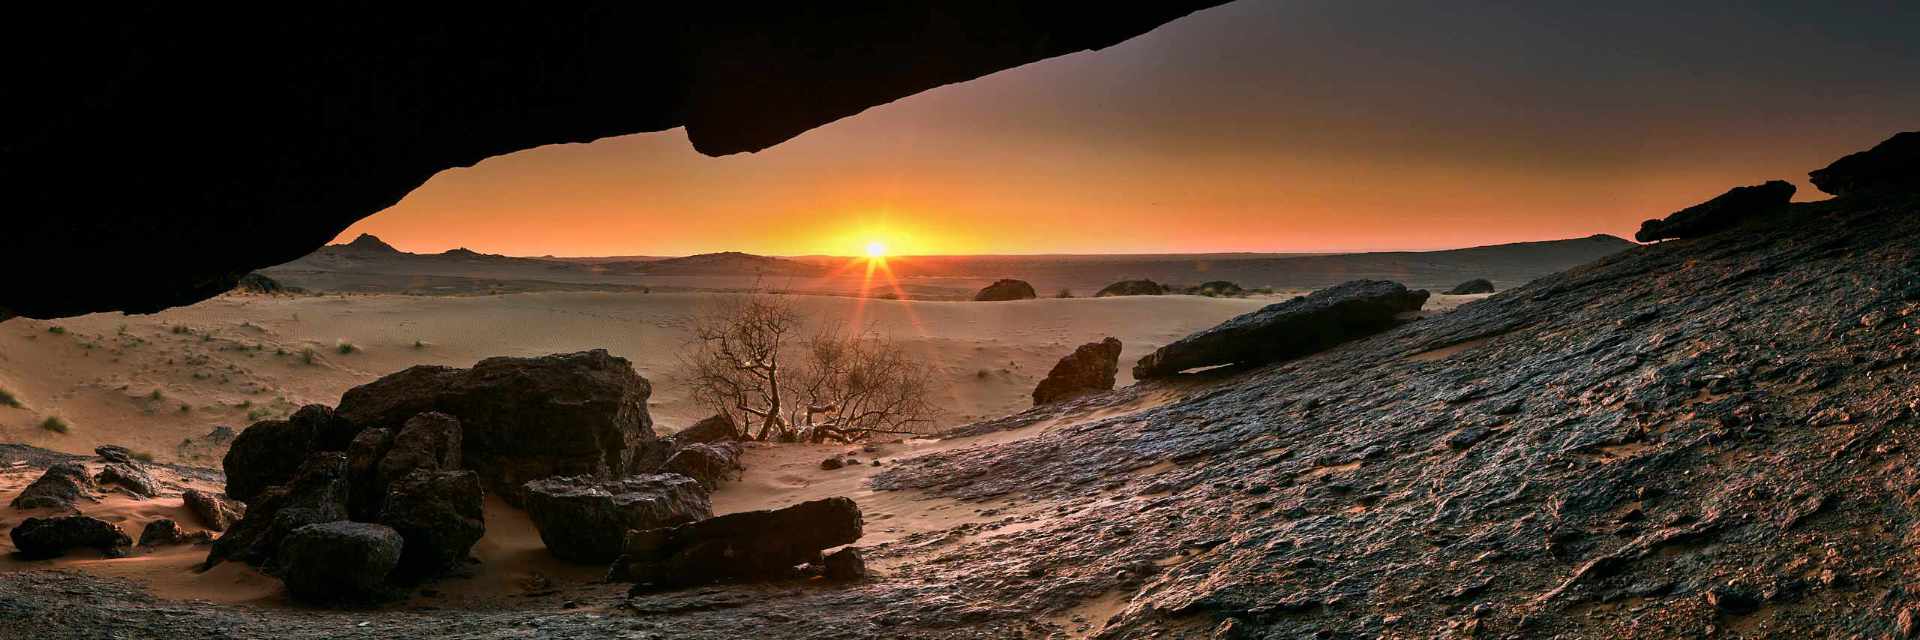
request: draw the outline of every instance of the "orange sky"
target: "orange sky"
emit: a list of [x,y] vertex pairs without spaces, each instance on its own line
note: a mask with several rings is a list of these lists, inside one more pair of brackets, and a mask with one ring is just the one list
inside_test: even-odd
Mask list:
[[767,254],[858,254],[871,239],[886,242],[894,253],[1065,253],[1429,249],[1608,233],[1629,236],[1639,221],[1704,200],[1732,186],[1785,177],[1802,186],[1801,200],[1818,197],[1804,181],[1804,172],[1919,123],[1920,91],[1901,78],[1920,77],[1920,58],[1899,21],[1865,11],[1831,11],[1833,36],[1804,16],[1747,8],[1741,19],[1654,2],[1642,7],[1596,8],[1570,2],[1471,11],[1409,5],[1244,0],[1188,18],[1108,50],[1068,56],[911,97],[822,128],[760,153],[709,159],[692,152],[680,130],[541,148],[442,173],[394,207],[355,225],[342,238],[371,232],[408,251],[438,251],[456,247],[516,255],[678,255],[727,249]]

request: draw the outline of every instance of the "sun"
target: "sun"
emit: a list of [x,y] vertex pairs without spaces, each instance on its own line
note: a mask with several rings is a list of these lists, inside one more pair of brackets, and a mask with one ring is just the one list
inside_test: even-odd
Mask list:
[[865,248],[865,253],[870,258],[885,258],[888,254],[888,247],[884,242],[877,240],[867,241]]

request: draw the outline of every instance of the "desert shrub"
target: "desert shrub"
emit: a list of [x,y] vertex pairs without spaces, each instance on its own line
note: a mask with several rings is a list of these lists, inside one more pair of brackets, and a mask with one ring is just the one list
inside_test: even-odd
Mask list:
[[342,340],[336,343],[336,351],[342,355],[354,353],[358,348],[351,343],[344,340]]
[[422,340],[416,339],[412,346],[416,350],[421,350],[426,348],[426,344]]
[[148,394],[148,398],[155,401],[159,400],[163,398],[163,394],[162,390],[158,389],[154,389]]
[[70,432],[70,425],[62,419],[56,416],[48,416],[41,422],[40,427],[47,431],[62,434],[66,434]]
[[4,389],[0,389],[0,406],[15,408],[20,408],[22,405],[14,395]]
[[48,327],[47,332],[56,335],[64,335],[66,332],[66,328],[57,325]]
[[1074,292],[1069,288],[1063,288],[1058,291],[1054,297],[1060,299],[1067,299],[1075,297]]
[[155,456],[151,452],[143,451],[134,451],[129,456],[136,460],[147,463],[151,463],[155,461]]
[[301,359],[304,364],[311,365],[316,364],[317,354],[311,347],[303,349],[301,355]]

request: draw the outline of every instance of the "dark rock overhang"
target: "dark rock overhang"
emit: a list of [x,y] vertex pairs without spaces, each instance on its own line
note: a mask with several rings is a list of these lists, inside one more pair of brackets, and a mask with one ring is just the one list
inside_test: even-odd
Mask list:
[[231,289],[246,272],[309,254],[359,219],[390,206],[439,171],[530,147],[683,127],[695,148],[709,156],[761,150],[823,124],[914,93],[1062,54],[1106,47],[1223,0],[1177,0],[1143,3],[968,1],[814,3],[402,3],[78,5],[10,12],[8,35],[0,44],[9,67],[0,152],[6,228],[0,230],[0,320],[13,315],[48,318],[102,311],[149,312],[202,300]]

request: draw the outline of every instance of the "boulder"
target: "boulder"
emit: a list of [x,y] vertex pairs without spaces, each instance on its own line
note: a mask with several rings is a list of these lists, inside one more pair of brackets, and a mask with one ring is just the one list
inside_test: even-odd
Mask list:
[[1024,281],[1015,279],[1001,279],[980,290],[976,295],[974,301],[1006,301],[1032,299],[1037,298],[1037,294],[1032,285]]
[[1033,404],[1038,405],[1065,401],[1089,394],[1111,390],[1114,386],[1118,368],[1118,360],[1123,344],[1115,338],[1107,337],[1100,341],[1081,345],[1070,354],[1060,359],[1032,392]]
[[128,463],[134,462],[133,453],[129,448],[117,445],[102,445],[95,448],[94,451],[100,458],[109,462]]
[[599,480],[584,476],[548,478],[527,483],[525,487],[525,508],[539,532],[543,542],[555,557],[585,563],[605,563],[620,555],[623,537],[628,530],[656,529],[704,519],[712,516],[711,506],[706,489],[693,478],[676,474],[652,474],[632,476],[616,480]]
[[95,476],[95,481],[101,485],[117,485],[134,497],[145,499],[157,496],[163,490],[158,481],[137,462],[110,462],[104,466],[101,472]]
[[396,572],[401,577],[416,579],[440,575],[459,567],[466,561],[473,546],[485,533],[483,510],[483,491],[477,475],[471,471],[416,469],[406,476],[392,482],[377,521],[392,528],[404,539],[404,547]]
[[819,465],[822,470],[837,470],[842,468],[847,465],[841,457],[836,455],[825,459]]
[[862,555],[858,548],[847,547],[823,557],[823,573],[827,579],[837,581],[850,581],[864,579],[868,572]]
[[94,548],[109,557],[123,557],[133,542],[119,526],[89,516],[71,515],[45,518],[29,517],[10,531],[10,538],[20,556],[29,559],[43,559],[57,557],[74,548]]
[[768,579],[792,576],[799,565],[822,563],[822,550],[855,542],[862,536],[862,516],[856,503],[842,496],[806,502],[780,509],[729,514],[669,528],[635,530],[626,536],[621,557],[614,562],[608,578],[661,587],[670,587],[717,582]]
[[215,543],[206,563],[208,567],[228,559],[234,559],[257,565],[275,558],[281,541],[296,528],[347,519],[348,488],[346,455],[335,452],[316,453],[296,470],[294,477],[285,484],[261,490],[244,515]]
[[1166,288],[1162,285],[1151,280],[1125,280],[1108,285],[1097,292],[1096,297],[1148,295],[1162,295],[1166,293]]
[[708,443],[740,440],[740,433],[731,415],[722,413],[706,418],[685,429],[674,433],[669,438],[675,447],[698,443]]
[[1233,318],[1215,327],[1188,336],[1159,349],[1138,361],[1133,370],[1135,378],[1146,379],[1168,376],[1188,369],[1231,364],[1263,364],[1311,354],[1356,338],[1386,330],[1400,322],[1399,315],[1419,310],[1429,296],[1425,290],[1410,290],[1392,281],[1356,280]]
[[1670,239],[1697,238],[1732,227],[1747,219],[1781,210],[1787,206],[1796,189],[1788,182],[1775,180],[1759,185],[1738,187],[1705,202],[1673,213],[1665,218],[1644,221],[1634,238],[1641,243]]
[[37,479],[18,494],[10,504],[17,509],[32,509],[45,508],[72,509],[77,501],[84,497],[90,497],[96,486],[94,481],[83,464],[76,462],[64,462],[52,465]]
[[245,506],[221,495],[194,489],[188,489],[183,494],[183,501],[186,507],[196,515],[208,530],[217,531],[225,531],[245,515]]
[[1900,133],[1868,150],[1847,155],[1828,166],[1809,173],[1810,182],[1822,191],[1838,196],[1850,196],[1862,194],[1912,192],[1920,191],[1920,131]]
[[518,506],[527,481],[559,475],[606,475],[631,469],[634,457],[646,457],[668,446],[654,434],[646,405],[652,387],[626,360],[598,350],[530,358],[501,357],[483,360],[470,369],[418,365],[345,392],[337,412],[358,427],[398,430],[418,414],[435,411],[457,418],[461,428],[462,465],[477,472],[487,489]]
[[387,578],[394,572],[403,554],[403,537],[392,528],[379,524],[338,521],[306,525],[291,531],[279,550],[276,567],[290,594],[303,601],[328,603],[377,601],[388,595]]
[[1461,283],[1445,292],[1446,295],[1464,295],[1493,293],[1495,288],[1492,282],[1483,278],[1476,278]]
[[391,430],[380,428],[364,429],[357,434],[347,450],[349,489],[349,512],[352,519],[359,521],[371,521],[378,515],[385,488],[379,479],[380,462],[384,459],[392,445],[393,438]]
[[392,483],[418,470],[453,470],[461,468],[462,426],[458,420],[444,413],[429,412],[410,417],[393,437],[389,448],[378,464],[377,480],[383,485]]
[[739,479],[744,470],[739,461],[742,451],[738,443],[723,442],[719,443],[699,443],[686,445],[675,451],[660,468],[660,473],[677,474],[693,478],[708,490],[716,489],[721,482]]
[[148,523],[143,529],[137,545],[142,547],[169,546],[185,544],[207,544],[212,542],[213,536],[209,531],[185,532],[173,519],[163,518]]
[[226,494],[242,502],[253,503],[260,491],[288,480],[315,451],[345,451],[358,430],[352,424],[340,418],[333,410],[321,405],[308,405],[298,410],[286,420],[272,420],[257,422],[236,436],[222,462],[227,481]]

